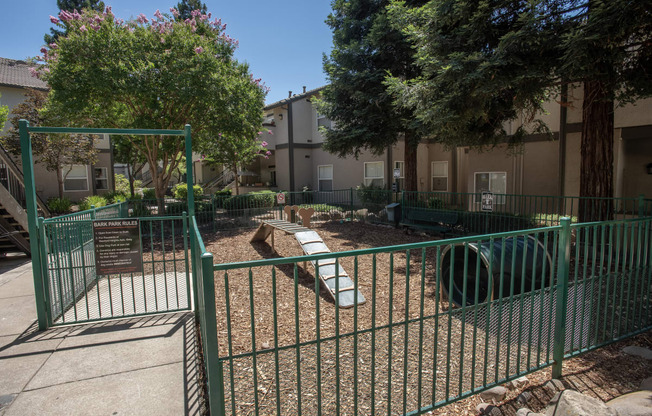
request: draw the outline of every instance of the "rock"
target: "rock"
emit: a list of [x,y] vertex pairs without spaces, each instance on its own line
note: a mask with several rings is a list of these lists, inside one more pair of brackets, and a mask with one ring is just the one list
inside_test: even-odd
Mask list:
[[491,404],[487,403],[480,403],[477,407],[476,405],[476,410],[479,414],[480,415],[501,416],[503,415],[502,411],[497,407]]
[[556,394],[550,402],[546,409],[545,416],[577,416],[581,415],[600,416],[619,416],[617,412],[606,405],[601,401],[573,390],[565,390]]
[[270,348],[270,344],[266,342],[263,342],[261,346],[262,349],[268,349]]
[[483,392],[479,394],[483,399],[491,401],[491,400],[498,401],[502,401],[507,393],[507,388],[501,386],[497,386]]
[[552,379],[545,383],[543,387],[546,390],[550,393],[553,394],[564,390],[565,388],[562,381],[557,379]]
[[525,391],[523,392],[517,396],[517,401],[522,404],[525,404],[532,400],[533,396],[531,392]]
[[641,384],[639,388],[639,390],[652,390],[652,377],[649,377],[641,382]]
[[510,390],[519,389],[523,388],[529,384],[529,380],[527,377],[523,376],[511,381],[507,384],[507,386]]
[[649,360],[652,360],[652,350],[643,347],[637,346],[628,346],[626,347],[621,351],[629,355],[636,356]]
[[605,404],[617,412],[621,416],[647,416],[652,415],[652,391],[644,390],[646,391],[639,391],[623,395],[611,400]]

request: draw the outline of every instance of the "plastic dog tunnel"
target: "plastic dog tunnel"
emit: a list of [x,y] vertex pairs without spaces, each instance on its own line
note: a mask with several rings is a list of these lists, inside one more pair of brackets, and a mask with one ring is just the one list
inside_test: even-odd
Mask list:
[[[468,260],[465,270],[465,247],[463,243],[455,245],[453,250],[449,245],[442,251],[441,272],[441,286],[450,301],[458,307],[480,304],[499,298],[528,292],[551,284],[553,275],[552,260],[545,246],[533,236],[518,236],[487,242],[466,244]],[[502,267],[500,259],[504,259]],[[502,293],[500,283],[502,278]]]

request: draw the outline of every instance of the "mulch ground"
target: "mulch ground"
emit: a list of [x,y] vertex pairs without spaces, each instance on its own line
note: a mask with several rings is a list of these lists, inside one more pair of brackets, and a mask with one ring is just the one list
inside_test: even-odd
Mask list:
[[[314,269],[292,264],[240,269],[215,274],[219,357],[234,357],[224,362],[227,414],[309,414],[334,414],[339,407],[341,414],[402,414],[467,392],[476,387],[552,359],[548,340],[516,336],[529,323],[523,321],[508,334],[491,330],[485,309],[449,310],[447,302],[438,298],[434,279],[436,250],[414,250],[343,258],[341,264],[351,277],[357,269],[359,290],[368,301],[356,308],[338,310],[325,287],[315,283]],[[600,399],[631,389],[639,380],[652,374],[652,366],[630,365],[617,372],[607,370],[618,358],[618,346],[611,346],[565,362],[565,380],[579,390],[598,391],[595,385],[609,386],[619,382],[615,388],[602,387]],[[250,243],[254,230],[218,232],[204,238],[208,250],[214,254],[216,264],[303,255],[302,250],[293,236],[276,231],[275,251],[265,242]],[[433,240],[430,236],[404,233],[387,227],[356,223],[331,223],[314,227],[331,251],[336,252]],[[472,396],[431,412],[440,415],[474,414],[480,397]],[[531,389],[542,403],[547,401],[540,391],[550,374],[549,368],[529,375]],[[516,392],[510,392],[503,406],[507,414],[516,412]],[[615,380],[624,374],[632,380],[628,386]],[[650,336],[639,337],[632,342],[650,343]],[[599,374],[599,382],[589,383],[595,374]]]

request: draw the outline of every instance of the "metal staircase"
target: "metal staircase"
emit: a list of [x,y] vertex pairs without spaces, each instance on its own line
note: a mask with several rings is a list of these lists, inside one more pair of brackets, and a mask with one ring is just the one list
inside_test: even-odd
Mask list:
[[209,191],[211,192],[215,190],[223,189],[232,183],[235,179],[235,174],[230,168],[225,169],[218,175],[205,184],[203,186],[205,192]]
[[[0,257],[11,252],[22,252],[30,256],[30,248],[26,208],[25,189],[23,174],[3,148],[0,145]],[[39,210],[39,215],[46,217],[50,215],[47,207],[40,198],[36,197]]]

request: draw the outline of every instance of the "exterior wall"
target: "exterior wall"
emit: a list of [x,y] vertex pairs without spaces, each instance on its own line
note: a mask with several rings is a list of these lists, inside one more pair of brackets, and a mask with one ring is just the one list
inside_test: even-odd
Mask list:
[[[386,153],[380,156],[374,155],[368,152],[362,153],[357,160],[352,157],[340,158],[327,152],[320,148],[317,148],[312,150],[312,164],[311,171],[313,176],[312,189],[318,190],[318,166],[323,165],[333,165],[333,190],[342,189],[355,188],[364,182],[364,162],[369,162],[384,161],[384,176],[385,184],[388,184],[387,169],[387,158]],[[297,179],[297,186],[300,182]]]
[[10,125],[11,112],[14,107],[24,101],[25,97],[24,92],[25,90],[21,88],[16,88],[4,86],[0,86],[0,105],[4,106],[8,106],[9,110],[8,119],[4,126],[0,126],[0,133],[4,133],[8,129]]
[[466,178],[466,186],[467,192],[474,192],[475,188],[475,173],[486,172],[506,172],[506,192],[509,194],[514,193],[518,193],[520,184],[517,180],[518,165],[517,167],[519,155],[509,155],[506,146],[501,145],[491,151],[481,152],[474,150],[470,150],[466,156],[468,159],[468,174]]
[[522,157],[522,193],[529,195],[559,195],[559,141],[551,141],[543,141],[526,143],[524,146]]
[[648,174],[646,168],[647,164],[652,163],[652,137],[647,138],[623,140],[622,144],[624,167],[622,173],[622,197],[635,197],[641,194],[645,194],[648,198],[652,197],[652,174]]

